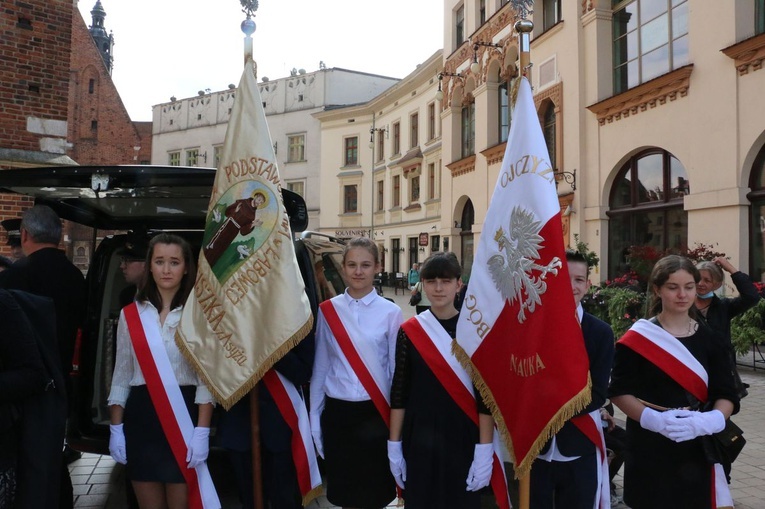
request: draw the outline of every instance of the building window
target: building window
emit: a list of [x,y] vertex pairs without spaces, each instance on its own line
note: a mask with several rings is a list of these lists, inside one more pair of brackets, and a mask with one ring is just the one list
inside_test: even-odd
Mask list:
[[377,131],[377,147],[376,162],[380,162],[384,160],[384,137],[387,132],[381,131]]
[[765,0],[755,0],[755,34],[760,34],[765,33]]
[[436,199],[435,190],[435,163],[428,163],[428,199]]
[[305,161],[305,136],[303,133],[298,135],[292,135],[288,136],[288,145],[289,149],[288,158],[288,162],[300,162]]
[[400,254],[401,250],[400,243],[400,239],[392,239],[391,243],[392,261],[392,270],[393,274],[401,273],[400,266]]
[[614,1],[613,30],[614,93],[618,94],[670,71],[686,65],[689,61],[688,26],[689,4],[688,0],[632,0],[619,2]]
[[461,147],[462,151],[461,156],[463,158],[467,157],[475,153],[475,103],[471,102],[463,107],[461,113]]
[[377,183],[377,206],[376,211],[383,211],[384,207],[384,181],[380,179]]
[[543,13],[543,30],[546,31],[561,21],[561,0],[543,0],[542,7]]
[[91,123],[91,130],[93,131],[97,131],[98,127],[98,121],[96,120],[92,120]]
[[168,164],[171,166],[180,166],[180,151],[175,151],[177,152],[170,152],[168,155]]
[[684,197],[690,193],[688,176],[681,162],[665,150],[651,149],[631,157],[618,173],[611,190],[608,215],[609,219],[609,278],[623,274],[629,269],[627,257],[631,246],[645,246],[652,247],[661,252],[669,248],[687,248],[687,212],[683,210]]
[[88,88],[88,92],[89,94],[93,94],[95,89],[95,81],[94,79],[90,79],[89,81]]
[[435,103],[430,103],[428,106],[428,141],[434,140],[436,136],[436,112]]
[[401,204],[400,199],[400,176],[396,175],[398,176],[393,176],[392,180],[393,184],[392,207],[400,207]]
[[464,5],[458,8],[455,14],[455,37],[456,47],[462,45],[465,40],[464,13]]
[[218,145],[218,146],[213,147],[213,157],[214,167],[219,169],[220,165],[220,164],[223,146],[222,145]]
[[556,147],[556,139],[557,135],[556,126],[556,117],[554,104],[548,101],[544,114],[544,118],[543,133],[549,156],[549,160],[552,167],[557,170]]
[[400,124],[401,123],[397,122],[393,124],[393,155],[400,155]]
[[355,213],[358,211],[357,204],[357,185],[345,185],[344,188],[344,213]]
[[304,191],[304,181],[292,181],[287,183],[287,189],[303,197],[305,196]]
[[418,203],[420,196],[420,176],[410,178],[410,203]]
[[750,222],[750,273],[755,281],[765,282],[765,145],[755,159],[750,175],[750,186],[752,190],[749,196],[751,203],[750,209],[752,214]]
[[498,88],[498,103],[499,112],[498,116],[499,122],[499,142],[502,143],[507,141],[509,135],[509,131],[511,123],[511,115],[512,111],[510,104],[508,93],[508,87],[507,82],[502,82]]
[[191,149],[186,150],[186,166],[197,166],[199,153],[199,148]]
[[344,166],[354,166],[358,165],[358,137],[348,137],[344,139],[345,150],[344,153]]
[[419,145],[418,134],[419,127],[418,126],[419,117],[418,113],[410,115],[410,148],[417,147]]
[[431,252],[438,252],[440,249],[440,236],[438,235],[434,235],[430,237],[431,248]]
[[486,19],[486,0],[480,0],[479,3],[479,25],[483,25],[485,23]]

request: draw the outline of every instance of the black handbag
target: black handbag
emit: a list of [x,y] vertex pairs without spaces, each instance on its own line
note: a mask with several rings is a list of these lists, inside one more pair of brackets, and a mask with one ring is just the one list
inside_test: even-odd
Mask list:
[[415,306],[421,301],[422,297],[421,292],[419,291],[415,291],[417,292],[412,293],[409,300],[409,304],[413,306]]
[[[743,435],[743,430],[739,427],[729,418],[726,421],[725,428],[720,432],[710,435],[704,435],[700,437],[703,451],[707,462],[711,464],[720,463],[729,465],[733,463],[747,442]],[[711,411],[714,406],[714,402],[708,402],[702,405],[694,397],[687,393],[692,409],[697,408],[701,411]]]

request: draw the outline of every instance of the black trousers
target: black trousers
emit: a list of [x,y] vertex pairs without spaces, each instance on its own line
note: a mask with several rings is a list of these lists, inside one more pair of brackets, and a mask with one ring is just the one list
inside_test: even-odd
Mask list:
[[530,509],[551,509],[555,508],[578,509],[592,509],[597,491],[597,455],[593,453],[568,462],[547,461],[536,459],[532,466],[530,482]]

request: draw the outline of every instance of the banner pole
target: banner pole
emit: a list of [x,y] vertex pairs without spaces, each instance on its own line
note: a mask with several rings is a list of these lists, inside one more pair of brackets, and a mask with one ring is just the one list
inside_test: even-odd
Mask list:
[[[514,25],[515,31],[517,32],[519,40],[519,53],[520,67],[518,74],[519,77],[526,77],[531,84],[530,36],[534,24],[523,16],[525,13],[522,8],[522,18],[517,21]],[[530,471],[519,479],[519,503],[520,509],[530,509]]]
[[259,397],[258,399],[259,386],[257,383],[249,393],[250,401],[250,413],[251,433],[252,453],[253,493],[254,509],[265,509],[263,499],[261,448],[260,436],[259,415]]
[[519,509],[529,509],[530,505],[530,474],[527,474],[520,478],[519,479]]

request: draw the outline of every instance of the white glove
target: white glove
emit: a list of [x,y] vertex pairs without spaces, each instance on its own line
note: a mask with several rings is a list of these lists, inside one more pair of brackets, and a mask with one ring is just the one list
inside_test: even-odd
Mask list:
[[323,437],[321,429],[319,422],[319,418],[309,420],[311,423],[311,433],[315,446],[318,455],[322,458],[324,458],[323,441]]
[[193,434],[188,449],[186,460],[188,463],[187,468],[195,468],[205,462],[208,457],[209,451],[209,441],[210,427],[194,427]]
[[668,427],[677,423],[678,421],[686,418],[695,412],[684,410],[668,410],[663,412],[659,412],[647,406],[643,411],[640,418],[640,424],[644,429],[662,434],[665,437],[671,439]]
[[475,446],[473,462],[470,467],[467,479],[467,491],[477,491],[486,486],[490,483],[493,464],[493,446],[490,442],[485,444],[476,444]]
[[715,409],[708,412],[692,412],[690,415],[680,419],[668,426],[669,434],[669,438],[677,442],[681,442],[693,439],[700,436],[713,434],[722,431],[725,427],[725,416],[718,410]]
[[390,468],[392,474],[399,488],[405,489],[406,473],[406,462],[403,456],[402,445],[401,441],[389,441],[387,443],[387,449]]
[[123,424],[116,425],[110,425],[109,451],[111,456],[115,461],[124,465],[127,463],[125,439],[123,428]]

